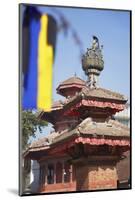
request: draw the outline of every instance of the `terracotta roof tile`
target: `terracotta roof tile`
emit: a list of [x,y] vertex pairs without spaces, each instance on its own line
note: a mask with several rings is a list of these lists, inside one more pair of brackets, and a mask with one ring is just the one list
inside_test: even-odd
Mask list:
[[29,148],[42,147],[40,146],[44,147],[42,146],[47,146],[49,143],[49,141],[47,137],[42,137],[44,138],[41,138],[37,140],[32,142]]
[[122,102],[126,103],[127,99],[125,96],[118,93],[114,92],[113,91],[101,88],[89,88],[88,86],[84,86],[86,87],[83,87],[81,91],[77,94],[74,96],[69,98],[68,101],[65,105],[67,105],[75,101],[78,101],[76,100],[81,98],[82,99],[88,98],[89,99],[94,99],[95,101],[95,98],[100,100],[103,99],[101,100],[106,100],[113,101],[111,100],[120,101],[124,101]]
[[43,150],[50,147],[50,145],[64,140],[70,138],[68,137],[73,137],[81,134],[89,136],[107,136],[124,137],[128,137],[129,140],[130,135],[129,128],[126,126],[115,120],[108,120],[108,122],[93,122],[91,118],[89,117],[84,120],[78,125],[73,129],[68,130],[62,134],[63,133],[54,132],[50,134],[46,137],[44,137],[38,140],[33,142],[27,150],[27,152],[38,151]]
[[90,97],[106,98],[107,99],[123,100],[127,101],[127,98],[123,95],[122,95],[119,93],[113,92],[113,91],[101,88],[92,88],[87,87],[83,88],[81,92],[84,93],[85,96]]
[[90,119],[92,118],[88,118],[84,120],[78,125],[78,131],[79,129],[80,133],[84,134],[88,134],[104,136],[126,137],[130,137],[130,135],[129,128],[125,125],[122,124],[115,120],[110,120],[107,122],[94,122]]
[[119,122],[115,120],[109,120],[109,121],[104,123],[102,122],[94,122],[90,119],[92,118],[88,118],[84,120],[83,120],[80,124],[76,126],[77,127],[71,130],[68,130],[62,134],[63,133],[59,134],[58,132],[54,132],[45,137],[33,142],[30,147],[31,148],[48,146],[49,145],[56,142],[61,141],[74,135],[81,134],[91,135],[96,136],[96,135],[101,136],[106,136],[125,137],[130,137],[130,135],[129,128],[125,125],[124,125]]
[[59,109],[63,107],[63,104],[61,100],[53,102],[52,106],[52,110]]
[[30,148],[44,147],[50,145],[51,144],[53,139],[58,135],[58,132],[53,132],[49,134],[45,137],[39,139],[35,141],[33,141],[29,147]]
[[61,85],[74,84],[74,83],[84,85],[87,83],[85,81],[78,77],[74,76],[75,77],[71,77],[64,81],[59,84],[59,87]]

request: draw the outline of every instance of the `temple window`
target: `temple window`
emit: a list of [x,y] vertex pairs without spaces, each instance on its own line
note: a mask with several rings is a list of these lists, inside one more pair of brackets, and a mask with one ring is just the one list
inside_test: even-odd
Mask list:
[[59,162],[49,164],[47,165],[41,165],[40,168],[40,185],[42,185],[42,186],[47,184],[51,184],[64,183],[72,182],[72,168],[70,164],[66,161],[57,161]]
[[53,184],[54,182],[54,165],[50,164],[48,165],[47,174],[47,183],[49,184]]

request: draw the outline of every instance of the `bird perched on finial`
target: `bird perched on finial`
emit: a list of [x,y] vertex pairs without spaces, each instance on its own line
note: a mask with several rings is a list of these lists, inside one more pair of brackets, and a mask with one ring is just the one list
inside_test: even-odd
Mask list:
[[99,42],[98,38],[94,35],[93,36],[92,49],[94,50],[99,49]]
[[98,42],[98,38],[94,35],[93,34],[93,39],[97,40]]

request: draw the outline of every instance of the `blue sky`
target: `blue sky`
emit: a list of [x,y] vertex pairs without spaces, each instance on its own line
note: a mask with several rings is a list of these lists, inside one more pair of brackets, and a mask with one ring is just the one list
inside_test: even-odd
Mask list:
[[[86,49],[90,47],[92,42],[92,35],[96,35],[99,39],[100,45],[103,45],[104,68],[99,78],[99,82],[100,86],[120,93],[130,97],[130,13],[126,11],[119,11],[103,10],[89,9],[71,8],[67,8],[55,7],[58,11],[62,12],[65,17],[70,23],[72,27],[76,30],[83,45],[83,51],[86,52]],[[72,76],[76,73],[82,79],[86,80],[81,64],[80,53],[78,46],[75,44],[70,31],[66,38],[62,31],[60,32],[57,37],[56,53],[54,66],[53,81],[53,99],[56,100],[60,99],[62,97],[56,93],[56,88],[60,82]],[[56,18],[59,24],[59,18],[57,14],[49,7],[42,6],[38,6],[38,9],[42,12],[52,14]],[[46,134],[50,129],[50,125],[49,128],[46,128],[44,133]]]
[[[100,43],[104,45],[103,53],[105,65],[99,80],[100,86],[115,91],[119,92],[129,97],[130,95],[130,16],[129,12],[119,11],[88,9],[66,8],[61,8],[55,7],[55,9],[60,10],[64,14],[65,18],[69,21],[72,26],[77,32],[83,44],[83,51],[86,52],[86,49],[90,47],[92,40],[92,35],[96,35],[99,39]],[[70,32],[66,38],[62,32],[58,34],[57,41],[57,46],[56,57],[54,65],[54,79],[53,88],[54,100],[61,98],[60,96],[55,93],[55,88],[58,86],[59,82],[64,80],[72,76],[76,73],[81,79],[86,79],[86,76],[85,76],[81,66],[80,53],[78,48],[75,44]],[[58,19],[58,17],[50,8],[39,7],[39,11],[50,13]]]

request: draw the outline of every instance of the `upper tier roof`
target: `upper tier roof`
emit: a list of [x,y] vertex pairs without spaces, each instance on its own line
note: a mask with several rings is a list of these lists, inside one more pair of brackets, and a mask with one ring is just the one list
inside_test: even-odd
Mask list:
[[79,94],[75,96],[70,98],[68,102],[71,102],[75,100],[73,99],[77,99],[79,97],[86,97],[94,99],[96,98],[97,99],[105,99],[112,100],[125,101],[126,103],[127,99],[124,95],[123,95],[119,93],[113,92],[113,91],[102,88],[89,88],[88,86],[84,86],[86,87],[82,88],[81,92],[77,93]]
[[96,97],[100,98],[113,99],[118,100],[127,101],[127,98],[123,95],[119,93],[111,91],[112,90],[108,90],[103,88],[92,88],[86,87],[82,89],[82,93],[86,94],[85,95],[85,96],[90,97]]
[[60,83],[60,85],[58,87],[65,85],[74,84],[75,83],[76,84],[85,85],[85,81],[78,77],[74,76],[75,77],[71,77]]
[[72,88],[76,88],[77,90],[81,90],[86,84],[87,83],[78,77],[74,76],[75,77],[70,77],[70,78],[60,83],[56,90],[57,90],[58,94],[60,94],[64,96],[66,96],[65,94],[65,90],[66,91]]

